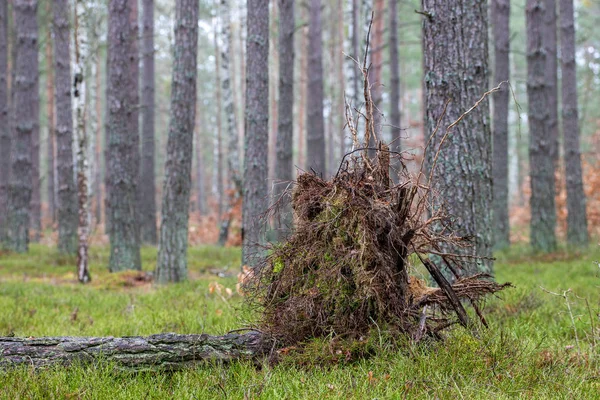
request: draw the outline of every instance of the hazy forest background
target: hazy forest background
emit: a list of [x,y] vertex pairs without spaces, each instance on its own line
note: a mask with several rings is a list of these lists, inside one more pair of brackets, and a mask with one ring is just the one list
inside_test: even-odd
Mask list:
[[[94,397],[261,398],[388,398],[415,396],[438,398],[507,398],[511,396],[597,398],[600,338],[598,300],[600,216],[600,2],[593,0],[51,0],[0,0],[0,383],[0,398]],[[154,369],[176,369],[193,366],[177,374],[156,374]],[[29,369],[56,363],[70,364],[33,373]],[[112,365],[144,371],[130,376]],[[107,365],[81,363],[106,356]]]
[[[372,57],[377,107],[383,115],[381,128],[384,139],[392,140],[392,86],[398,83],[401,137],[400,147],[415,156],[408,163],[413,172],[418,168],[424,146],[421,21],[419,1],[400,1],[397,5],[397,40],[399,81],[391,81],[389,5],[385,3],[323,1],[322,8],[323,111],[327,175],[332,175],[351,144],[344,115],[344,98],[359,108],[362,100],[355,93],[360,72],[350,57],[358,49],[358,58],[362,58],[371,10],[376,12],[371,41],[377,49]],[[197,109],[194,131],[193,180],[190,208],[190,244],[217,243],[222,216],[231,211],[227,193],[232,189],[227,160],[232,151],[231,134],[237,134],[236,151],[241,164],[244,132],[246,10],[244,2],[201,2],[198,23]],[[55,54],[52,27],[52,2],[40,0],[37,5],[39,78],[39,92],[31,101],[39,103],[39,138],[33,137],[33,180],[30,218],[32,242],[57,243],[57,205],[58,201],[56,129],[55,74],[53,64]],[[510,80],[514,94],[510,96],[508,110],[508,193],[511,223],[511,242],[528,241],[529,198],[528,117],[525,1],[513,1],[510,8]],[[107,117],[106,80],[108,28],[108,3],[86,2],[86,15],[93,27],[89,39],[95,65],[86,64],[84,71],[88,87],[86,99],[90,154],[91,243],[106,243],[106,131]],[[597,155],[600,150],[600,111],[594,106],[600,90],[600,55],[597,28],[600,6],[592,1],[575,2],[577,38],[576,45],[577,85],[580,108],[581,147],[590,230],[597,233],[598,225]],[[140,136],[142,158],[153,157],[146,152],[155,150],[153,163],[145,163],[142,169],[153,168],[154,176],[142,172],[138,187],[150,188],[159,214],[165,173],[173,58],[175,11],[172,3],[158,1],[154,3],[154,87],[155,93],[154,122],[154,146],[147,145],[147,136]],[[308,44],[309,7],[301,2],[296,6],[294,39],[293,164],[300,171],[311,169],[307,162],[307,115],[311,93],[307,92],[307,82],[315,73]],[[280,71],[292,68],[281,63],[277,46],[279,31],[279,4],[273,1],[269,9],[269,147],[262,150],[268,159],[269,189],[278,179],[275,170]],[[562,157],[557,167],[557,232],[562,239],[566,234],[566,193],[564,181],[564,164]],[[234,208],[228,245],[240,245],[241,206]],[[13,3],[8,1],[8,38],[14,37]],[[139,49],[145,39],[141,1],[138,12]],[[144,52],[139,53],[141,90],[149,84],[147,75],[142,75]],[[8,71],[13,70],[14,41],[8,40]],[[144,114],[145,92],[141,92],[140,117]],[[223,74],[230,76],[229,89],[224,89]],[[490,61],[490,86],[496,83]],[[493,58],[493,37],[490,24],[490,52]],[[3,160],[9,160],[6,143],[3,147]],[[8,177],[9,166],[4,163],[3,179]],[[358,37],[358,48],[353,43],[354,29]],[[7,79],[10,94],[11,73]],[[149,242],[157,242],[150,233]]]

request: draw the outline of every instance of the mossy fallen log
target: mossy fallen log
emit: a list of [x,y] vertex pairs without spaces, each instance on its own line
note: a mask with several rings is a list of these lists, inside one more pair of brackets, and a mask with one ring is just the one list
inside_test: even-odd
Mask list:
[[251,359],[265,355],[272,347],[260,332],[251,331],[243,334],[232,333],[221,336],[212,336],[205,334],[195,334],[183,335],[171,333],[158,334],[145,337],[138,336],[124,337],[48,337],[32,338],[0,337],[0,368],[4,369],[15,366],[45,367],[55,365],[69,365],[75,363],[91,363],[99,361],[105,361],[123,369],[134,370],[157,369],[175,370],[209,361],[229,361],[241,359]]

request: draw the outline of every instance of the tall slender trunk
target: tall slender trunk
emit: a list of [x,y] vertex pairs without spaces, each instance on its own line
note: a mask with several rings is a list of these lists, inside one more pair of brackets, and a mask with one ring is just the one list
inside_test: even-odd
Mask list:
[[216,143],[217,147],[216,152],[216,166],[215,171],[217,184],[218,208],[217,214],[219,222],[222,218],[225,199],[224,194],[223,167],[223,145],[222,122],[223,111],[221,89],[221,75],[220,57],[221,59],[218,40],[218,30],[215,25],[214,35],[215,65],[215,74],[216,82],[215,86],[216,108],[216,113],[215,117],[216,121]]
[[[361,34],[362,26],[359,21],[360,9],[359,0],[352,0],[352,52],[353,58],[360,63],[360,51],[359,46]],[[362,79],[359,65],[353,65],[353,106],[358,109],[361,102],[361,90],[360,90]]]
[[220,36],[221,40],[220,53],[220,83],[222,91],[223,101],[223,106],[227,123],[227,179],[229,187],[227,198],[228,206],[228,212],[227,217],[222,219],[221,224],[219,238],[219,244],[224,245],[227,240],[231,217],[230,211],[232,207],[237,201],[242,192],[242,183],[240,173],[238,127],[237,129],[234,91],[235,85],[232,78],[233,54],[231,50],[233,41],[231,26],[231,9],[230,0],[221,0],[220,5]]
[[[31,68],[36,76],[33,82],[33,88],[31,88],[31,96],[30,100],[33,114],[33,126],[31,140],[32,180],[32,184],[30,227],[33,232],[30,236],[34,242],[39,242],[41,235],[41,187],[40,164],[40,132],[39,115],[40,109],[39,86],[39,59],[37,55],[37,48],[36,46],[36,59],[31,58],[32,63],[27,68]],[[36,22],[29,34],[31,35],[30,40],[35,36],[34,41],[37,46],[38,41],[37,7],[38,1],[36,0]]]
[[163,194],[158,256],[156,272],[156,279],[158,283],[174,282],[187,279],[187,268],[188,216],[191,185],[191,173],[196,102],[197,51],[198,43],[198,0],[176,0],[176,6],[174,60],[172,80],[171,112]]
[[[295,29],[294,6],[294,0],[279,0],[279,36],[278,40],[279,58],[279,105],[277,136],[274,199],[277,200],[293,179],[293,116],[294,94],[294,33]],[[284,206],[281,212],[278,231],[278,236],[280,240],[285,237],[292,222],[291,208],[289,202],[284,199]]]
[[75,254],[77,250],[77,240],[78,208],[73,166],[73,121],[72,114],[70,48],[69,25],[69,5],[68,0],[55,0],[53,4],[55,89],[56,119],[57,173],[57,205],[58,231],[59,235],[58,242],[59,251],[63,253]]
[[[436,152],[451,123],[455,121],[475,104],[487,90],[489,81],[487,37],[488,31],[486,2],[478,0],[463,0],[452,2],[445,0],[422,0],[422,8],[429,16],[423,16],[424,90],[425,129],[432,136],[438,123],[442,127],[434,136],[425,155],[427,169],[431,174],[435,158],[437,158],[431,184],[436,193],[443,199],[448,212],[455,217],[454,229],[457,235],[472,237],[474,246],[469,248],[453,248],[444,250],[472,256],[490,257],[492,248],[492,225],[491,136],[489,126],[489,103],[484,100],[451,129],[438,156]],[[480,272],[492,273],[492,263],[488,260],[468,264],[465,274],[470,275]],[[440,207],[436,201],[433,207]]]
[[[98,119],[98,122],[95,133],[95,143],[94,162],[95,168],[94,189],[93,191],[95,199],[95,218],[97,225],[102,223],[102,213],[105,195],[102,183],[102,138],[104,122],[102,118],[102,106],[101,97],[99,97],[96,102],[96,107],[95,112]],[[94,89],[99,95],[101,86],[101,59],[99,53],[96,60],[97,65],[96,69]]]
[[[391,109],[389,122],[391,126],[391,150],[400,152],[402,148],[401,143],[401,126],[400,101],[401,97],[400,90],[400,80],[399,57],[398,53],[399,49],[398,34],[398,19],[397,4],[398,0],[389,0],[389,12],[390,16],[389,25],[389,47],[390,61],[390,107]],[[393,171],[391,175],[395,183],[399,180],[397,171]],[[396,158],[397,161],[393,164],[393,168],[398,170],[400,166],[400,159]]]
[[137,105],[137,76],[134,72],[137,61],[136,55],[131,53],[133,46],[131,42],[137,39],[131,18],[134,0],[111,0],[109,4],[108,61],[108,134],[109,182],[108,218],[111,249],[109,268],[111,272],[129,269],[141,269],[139,231],[137,223],[137,210],[139,170],[138,170],[139,136],[133,116]]
[[[383,47],[384,43],[383,38],[384,22],[384,0],[374,0],[374,17],[371,34],[369,52],[370,50],[370,61],[371,67],[369,71],[369,82],[371,86],[371,95],[374,107],[373,124],[378,139],[382,140],[382,126],[381,122],[382,118],[381,106],[382,100],[382,87]],[[373,147],[374,142],[368,144]],[[373,135],[370,138],[375,139]]]
[[[55,183],[56,177],[55,170],[56,172],[55,154],[56,150],[55,139],[55,105],[54,98],[55,87],[53,65],[53,58],[52,35],[51,25],[49,24],[46,33],[45,54],[46,70],[46,105],[47,127],[48,134],[47,139],[47,167],[46,172],[48,207],[48,219],[52,225],[56,220],[56,187]],[[52,3],[47,1],[45,10],[48,16],[52,15]]]
[[530,132],[529,149],[531,196],[530,200],[531,218],[531,245],[535,250],[548,252],[556,249],[556,238],[555,234],[556,216],[554,194],[555,190],[554,177],[553,145],[549,139],[549,127],[548,120],[550,116],[548,93],[548,77],[542,72],[547,70],[547,54],[544,45],[544,0],[527,0],[526,11],[527,41],[527,89],[529,109],[528,116]]
[[336,6],[337,10],[337,13],[336,17],[338,22],[336,35],[337,37],[337,51],[335,59],[337,74],[336,79],[338,83],[333,85],[337,90],[337,105],[334,112],[336,115],[338,123],[338,133],[339,141],[338,146],[340,154],[336,162],[340,162],[346,151],[346,131],[345,127],[346,123],[345,118],[345,85],[340,85],[339,82],[345,82],[346,80],[344,75],[345,61],[346,57],[344,53],[345,33],[344,2],[341,0],[337,0]]
[[8,9],[6,0],[0,0],[0,171],[6,171],[0,174],[0,241],[4,241],[8,194],[8,182],[10,166],[10,140],[8,92]]
[[[508,175],[509,171],[508,146],[509,139],[508,126],[508,113],[509,89],[506,84],[494,94],[493,137],[493,161],[494,201],[494,214],[495,248],[500,249],[508,247],[510,243],[509,238],[510,233],[509,218],[509,183]],[[510,0],[492,0],[492,21],[495,65],[493,83],[495,87],[501,82],[509,80],[510,22]]]
[[[85,28],[87,32],[89,42],[88,49],[88,55],[86,63],[86,69],[89,82],[89,103],[86,107],[86,114],[89,118],[88,145],[87,159],[89,164],[88,169],[88,185],[89,223],[92,224],[92,212],[94,212],[94,219],[96,223],[100,223],[100,200],[100,173],[101,167],[99,153],[101,145],[101,140],[100,119],[102,114],[99,93],[101,85],[100,79],[99,44],[100,37],[99,30],[99,18],[95,9],[86,8],[86,21]],[[95,209],[92,208],[92,202],[95,202]]]
[[558,167],[559,155],[559,132],[558,109],[558,84],[557,71],[558,67],[557,52],[557,23],[556,0],[544,0],[543,9],[543,23],[541,26],[543,38],[543,45],[546,56],[545,73],[547,97],[548,115],[546,122],[548,126],[547,131],[549,145],[548,149],[552,158],[555,171]]
[[205,178],[205,174],[204,169],[205,167],[203,154],[204,150],[203,131],[203,116],[202,111],[197,103],[196,118],[196,127],[195,131],[196,135],[196,189],[196,196],[197,208],[200,214],[205,215],[207,212]]
[[[297,164],[299,169],[304,170],[306,167],[306,123],[307,119],[306,115],[307,95],[308,65],[308,51],[307,47],[308,43],[308,28],[303,28],[301,32],[299,43],[300,50],[299,53],[299,82],[300,84],[298,98],[298,151]],[[301,7],[301,15],[302,21],[306,21],[308,13],[306,7]]]
[[560,10],[561,70],[562,76],[562,115],[564,142],[564,154],[566,170],[567,208],[567,239],[570,244],[578,246],[586,246],[589,242],[586,213],[586,199],[583,187],[580,147],[579,137],[580,133],[579,125],[576,68],[575,53],[576,46],[575,35],[574,10],[573,0],[559,0]]
[[155,147],[155,124],[154,120],[155,108],[155,81],[154,44],[154,0],[143,0],[143,29],[142,50],[143,70],[141,106],[142,110],[142,142],[140,202],[140,214],[141,238],[144,243],[157,244],[156,207]]
[[249,0],[247,4],[247,39],[246,86],[245,115],[244,178],[243,183],[244,189],[243,204],[242,241],[243,239],[242,260],[243,265],[255,265],[255,256],[260,255],[260,246],[263,242],[263,236],[260,221],[260,217],[266,210],[268,206],[268,164],[267,155],[269,132],[269,21],[269,0]]
[[306,167],[313,170],[318,174],[325,174],[326,170],[324,121],[323,110],[323,91],[322,38],[321,0],[310,0],[309,5],[309,28],[307,89],[308,93],[307,100],[307,162]]
[[14,126],[13,141],[11,149],[11,168],[8,198],[7,230],[5,238],[6,246],[11,250],[18,252],[26,252],[28,248],[32,194],[34,182],[32,151],[35,132],[39,127],[38,114],[39,110],[37,89],[38,85],[37,15],[37,0],[16,0],[14,4],[16,35],[16,49],[13,111],[14,109]]
[[87,106],[86,101],[86,65],[89,56],[88,23],[86,12],[85,0],[77,0],[75,13],[74,34],[75,52],[74,91],[77,147],[77,180],[79,212],[78,217],[78,235],[77,272],[78,280],[82,283],[90,282],[90,277],[88,265],[88,248],[90,215],[88,185],[88,135],[86,129]]

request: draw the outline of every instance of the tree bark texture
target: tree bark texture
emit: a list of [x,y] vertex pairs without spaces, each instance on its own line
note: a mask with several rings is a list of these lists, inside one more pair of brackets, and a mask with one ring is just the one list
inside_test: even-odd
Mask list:
[[155,145],[155,123],[154,119],[155,109],[155,73],[154,50],[154,0],[143,0],[143,23],[142,50],[143,71],[141,104],[142,116],[142,142],[140,202],[140,214],[141,238],[144,243],[157,244],[156,208]]
[[544,0],[542,5],[544,17],[542,26],[543,44],[546,56],[545,73],[547,95],[548,117],[546,121],[550,155],[552,157],[554,168],[556,171],[559,157],[559,132],[558,109],[558,80],[557,73],[558,69],[557,48],[557,23],[556,0]]
[[[279,41],[278,45],[279,51],[279,102],[276,154],[274,200],[278,200],[290,182],[294,180],[293,167],[293,117],[294,95],[294,34],[295,30],[294,5],[294,0],[279,0]],[[278,232],[279,239],[283,239],[291,226],[292,220],[291,208],[289,202],[285,200],[281,211]]]
[[188,216],[191,187],[191,170],[193,154],[193,144],[196,104],[197,49],[198,35],[198,17],[199,9],[197,0],[177,0],[176,5],[174,60],[172,80],[171,111],[163,192],[162,211],[156,277],[157,282],[161,283],[181,281],[187,279]]
[[[352,0],[352,52],[354,59],[360,62],[361,58],[359,44],[362,38],[360,38],[361,32],[360,26],[363,26],[359,23],[360,7],[359,0]],[[362,76],[359,65],[353,65],[353,107],[358,109],[361,102],[361,96],[362,92],[361,88]]]
[[108,125],[109,135],[108,148],[110,189],[108,194],[109,229],[111,248],[109,267],[112,272],[130,269],[141,270],[139,228],[137,222],[138,179],[139,175],[137,160],[138,156],[139,134],[133,125],[133,115],[137,106],[136,100],[137,75],[133,73],[132,58],[138,58],[131,54],[132,46],[131,41],[137,39],[131,23],[132,3],[138,0],[111,0],[109,4],[108,61]]
[[321,0],[309,0],[309,9],[308,58],[307,91],[307,120],[306,124],[307,134],[307,159],[306,168],[310,170],[314,170],[317,174],[322,175],[326,173],[324,116],[323,113],[324,85],[323,81],[322,48],[322,25],[321,10],[322,4]]
[[219,221],[221,221],[225,200],[224,192],[223,169],[223,142],[222,121],[223,111],[221,83],[221,72],[220,57],[221,57],[218,40],[218,29],[215,28],[213,37],[215,56],[215,86],[216,116],[215,114],[216,124],[216,166],[215,171],[218,202],[217,216]]
[[242,192],[242,183],[239,158],[239,144],[235,110],[234,103],[234,87],[232,79],[230,56],[232,55],[231,48],[233,39],[231,29],[231,0],[221,0],[220,17],[221,24],[220,29],[221,44],[220,49],[220,74],[224,110],[227,122],[227,156],[228,178],[232,187],[229,188],[236,191],[239,196]]
[[[263,237],[260,217],[266,210],[268,206],[268,162],[267,158],[269,130],[269,65],[268,61],[269,41],[269,0],[249,0],[247,4],[246,77],[245,124],[244,179],[242,238],[243,242],[242,257],[243,264],[254,266],[255,257],[260,255],[260,245],[263,241]],[[325,151],[323,142],[321,151]]]
[[88,265],[88,250],[90,213],[88,180],[89,172],[88,135],[86,123],[87,115],[86,92],[86,64],[89,58],[88,25],[86,5],[83,0],[76,0],[75,7],[75,53],[74,94],[76,126],[77,150],[76,160],[77,164],[78,218],[77,274],[79,282],[86,283],[90,281],[90,277]]
[[[55,187],[56,174],[55,151],[56,153],[55,136],[55,91],[52,37],[52,30],[50,25],[47,29],[45,48],[46,66],[46,105],[47,127],[48,134],[47,139],[47,167],[46,171],[48,210],[48,215],[51,225],[56,221],[56,185]],[[47,14],[51,19],[52,13],[52,2],[46,2],[46,10]]]
[[8,86],[8,13],[7,0],[0,0],[0,171],[4,171],[0,175],[0,241],[4,241],[4,235],[6,226],[8,191],[11,151],[10,147],[11,143],[10,125],[9,121]]
[[[384,0],[374,0],[374,5],[373,22],[371,32],[369,49],[370,57],[369,82],[371,89],[371,96],[373,103],[373,122],[374,132],[372,133],[369,147],[375,147],[375,139],[382,140],[382,111],[381,111],[383,84],[382,79],[384,36]],[[375,153],[372,149],[369,153],[374,157]]]
[[60,252],[68,254],[75,254],[77,250],[77,239],[78,207],[74,175],[73,144],[73,120],[72,113],[71,80],[69,22],[69,12],[70,8],[68,0],[54,0],[53,7],[55,90],[56,119],[57,175],[57,207],[58,229],[58,247]]
[[578,109],[577,85],[575,53],[576,48],[575,35],[574,10],[573,0],[559,0],[560,12],[561,69],[562,77],[562,118],[564,141],[564,155],[566,171],[567,211],[567,239],[569,243],[578,246],[586,246],[589,242],[586,213],[586,199],[583,187],[580,146],[579,139],[580,135]]
[[[495,248],[500,249],[508,247],[510,243],[508,168],[509,164],[508,155],[508,122],[509,88],[505,83],[493,96],[494,105],[493,124],[493,171],[494,205],[494,232]],[[510,22],[510,0],[493,0],[491,4],[495,67],[494,72],[493,85],[497,86],[501,82],[509,80]]]
[[[447,128],[475,104],[488,89],[487,2],[482,0],[464,0],[453,2],[442,0],[422,0],[422,9],[427,14],[423,18],[424,87],[425,126],[430,136],[434,134],[437,124],[441,127],[432,139],[425,156],[427,170],[431,172],[434,167],[431,184],[436,195],[443,199],[448,212],[455,218],[454,228],[458,235],[472,237],[474,246],[466,249],[443,249],[450,252],[487,257],[491,256],[492,238],[492,155],[488,100],[484,100],[452,128]],[[470,263],[464,273],[469,276],[479,272],[492,273],[492,262],[487,260]],[[448,134],[437,159],[437,165],[433,165],[436,153],[446,132]],[[433,208],[440,206],[434,198]]]
[[[400,79],[399,56],[398,27],[398,17],[397,6],[398,0],[389,0],[389,38],[390,72],[390,118],[389,122],[391,126],[391,150],[400,152],[402,148],[401,143],[401,132],[400,95]],[[398,181],[398,174],[395,170],[392,174],[395,183]],[[400,166],[399,162],[395,162],[393,167],[398,170]]]
[[120,338],[110,337],[60,337],[26,338],[0,337],[0,368],[5,369],[18,366],[28,366],[36,368],[77,363],[107,362],[114,363],[117,367],[129,370],[176,370],[210,361],[230,361],[240,359],[250,359],[267,353],[271,347],[257,331],[244,334],[228,334],[223,336],[195,335],[180,335],[172,333],[159,334],[146,337],[134,336]]
[[[28,35],[30,40],[35,42],[36,57],[31,56],[32,63],[26,67],[32,71],[28,73],[35,74],[29,100],[32,113],[30,117],[33,123],[32,130],[31,154],[32,166],[32,194],[30,206],[31,208],[30,225],[33,235],[30,235],[34,242],[39,242],[41,235],[41,188],[40,165],[40,129],[39,118],[40,108],[39,85],[39,59],[38,54],[39,32],[37,20],[37,8],[39,1],[37,0],[31,3],[35,5],[35,19],[31,22],[31,26]],[[17,120],[17,127],[20,122]]]
[[227,211],[226,216],[222,218],[220,227],[219,240],[219,245],[224,245],[227,241],[231,219],[231,210],[242,192],[242,182],[240,174],[239,149],[238,133],[236,119],[236,111],[234,105],[234,100],[233,83],[230,64],[230,57],[233,53],[231,51],[233,38],[231,28],[231,5],[230,0],[221,0],[219,11],[220,30],[219,34],[221,39],[220,44],[220,69],[219,73],[223,107],[227,123],[227,153],[226,151],[228,190],[224,199],[227,203]]
[[552,144],[550,139],[548,119],[550,118],[547,75],[545,75],[547,59],[547,54],[544,45],[544,0],[528,0],[526,6],[527,52],[527,89],[529,109],[528,116],[530,133],[529,144],[529,149],[531,196],[530,200],[531,218],[531,228],[530,232],[531,244],[535,250],[549,252],[556,248],[555,228],[556,224],[554,170],[554,162],[552,156]]
[[38,70],[37,1],[33,0],[16,0],[14,4],[16,35],[16,48],[14,91],[14,123],[13,142],[11,148],[11,168],[8,198],[8,208],[6,240],[6,244],[9,249],[18,252],[24,252],[28,251],[32,195],[34,182],[33,144],[35,133],[39,128],[38,114],[39,110],[38,84]]

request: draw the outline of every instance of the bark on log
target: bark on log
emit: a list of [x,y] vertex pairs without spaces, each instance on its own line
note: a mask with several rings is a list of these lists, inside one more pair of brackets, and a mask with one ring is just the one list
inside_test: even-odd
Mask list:
[[169,333],[152,335],[147,337],[135,336],[118,338],[114,337],[53,337],[31,338],[0,337],[0,369],[22,365],[29,365],[36,368],[54,365],[69,365],[73,363],[90,363],[102,360],[128,370],[161,369],[175,370],[212,360],[219,361],[230,361],[238,359],[251,359],[267,353],[271,346],[261,333],[252,331],[244,334],[228,334],[221,336],[211,336],[206,334],[184,335]]

